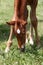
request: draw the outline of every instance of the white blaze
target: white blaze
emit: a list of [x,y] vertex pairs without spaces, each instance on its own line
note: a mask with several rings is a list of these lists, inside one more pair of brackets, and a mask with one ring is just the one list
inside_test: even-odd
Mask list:
[[17,29],[17,33],[20,34],[20,29]]

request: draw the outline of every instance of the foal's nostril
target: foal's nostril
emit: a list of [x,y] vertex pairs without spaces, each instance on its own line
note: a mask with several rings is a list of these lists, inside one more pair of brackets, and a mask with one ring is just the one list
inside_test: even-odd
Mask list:
[[20,34],[20,29],[17,29],[17,34]]

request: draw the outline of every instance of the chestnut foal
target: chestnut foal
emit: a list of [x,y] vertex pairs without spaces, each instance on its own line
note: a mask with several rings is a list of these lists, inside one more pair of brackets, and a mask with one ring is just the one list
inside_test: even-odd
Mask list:
[[[13,32],[14,32],[17,38],[18,42],[18,46],[23,52],[25,48],[26,32],[26,25],[27,21],[26,23],[28,16],[27,4],[28,6],[29,4],[31,8],[30,15],[31,23],[31,27],[30,40],[30,44],[34,45],[32,44],[34,43],[33,40],[33,27],[35,31],[36,41],[36,43],[39,44],[39,41],[37,29],[37,24],[39,23],[37,23],[36,10],[37,5],[38,1],[39,0],[15,0],[15,6],[14,4],[15,10],[15,12],[13,17],[11,21],[12,22],[6,22],[10,25],[11,25],[10,35],[7,43],[7,48],[6,46],[5,52],[8,52],[10,47],[12,43],[12,36]],[[15,33],[15,31],[16,31],[16,32]]]

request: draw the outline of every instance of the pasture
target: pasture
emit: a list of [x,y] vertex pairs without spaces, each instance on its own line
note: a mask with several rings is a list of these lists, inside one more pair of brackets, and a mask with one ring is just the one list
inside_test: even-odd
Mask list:
[[[6,22],[11,20],[12,17],[14,12],[13,9],[14,9],[13,6],[14,0],[0,0],[0,65],[43,65],[43,0],[38,0],[37,12],[36,15],[37,13],[38,23],[38,31],[40,39],[40,48],[39,49],[37,48],[34,47],[36,46],[32,47],[31,47],[29,43],[27,45],[26,43],[26,48],[24,53],[22,53],[18,50],[17,49],[17,40],[15,36],[13,34],[13,43],[11,47],[9,52],[6,54],[5,55],[4,51],[6,47],[6,43],[8,39],[10,30],[10,26],[7,25]],[[30,20],[30,19],[28,16],[28,21],[31,21]],[[30,7],[27,8],[30,10]],[[28,22],[28,23],[29,23],[30,22]]]

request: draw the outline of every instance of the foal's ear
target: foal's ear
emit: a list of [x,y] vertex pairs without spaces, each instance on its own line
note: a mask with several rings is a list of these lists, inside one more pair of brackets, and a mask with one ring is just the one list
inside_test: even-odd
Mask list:
[[27,21],[23,21],[21,22],[24,27],[27,23]]
[[15,21],[11,21],[9,22],[5,22],[9,25],[14,25],[15,23]]

